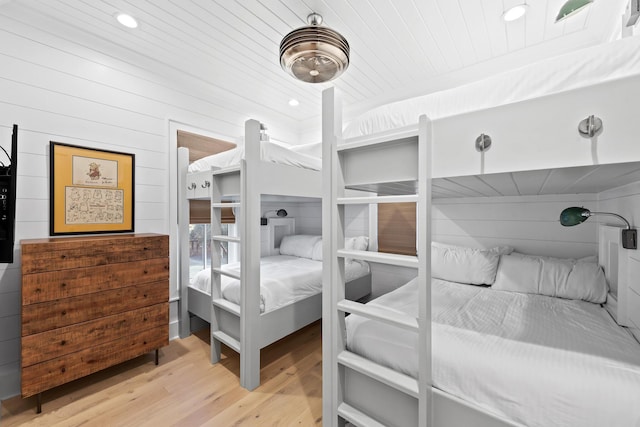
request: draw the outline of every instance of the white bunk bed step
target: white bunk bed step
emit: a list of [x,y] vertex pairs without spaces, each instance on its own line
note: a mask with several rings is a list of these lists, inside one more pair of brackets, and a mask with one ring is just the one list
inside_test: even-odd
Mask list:
[[214,208],[239,208],[241,207],[241,203],[239,202],[230,202],[228,203],[212,203],[211,207],[212,206]]
[[217,298],[212,301],[213,305],[233,314],[237,316],[240,316],[240,308],[238,305],[231,302],[225,299],[221,298]]
[[418,196],[413,194],[407,195],[381,196],[354,197],[337,198],[337,203],[342,205],[355,204],[374,204],[397,203],[404,203],[411,202],[416,203],[418,200]]
[[417,256],[402,255],[378,252],[351,250],[342,249],[337,251],[337,256],[345,258],[352,258],[375,263],[379,263],[404,267],[415,268],[417,269],[419,265]]
[[378,422],[350,405],[342,403],[338,406],[337,411],[341,417],[357,426],[376,427],[385,427],[385,425]]
[[218,169],[212,171],[212,175],[217,176],[215,175],[220,175],[236,173],[240,173],[240,165],[233,165],[235,166],[231,166]]
[[393,130],[388,132],[380,133],[353,138],[346,140],[342,143],[337,145],[336,148],[337,152],[373,146],[372,145],[401,142],[406,139],[415,138],[418,136],[418,125],[415,126],[410,126]]
[[219,241],[235,243],[240,243],[240,241],[241,241],[239,237],[224,235],[215,235],[211,238],[215,241]]
[[214,267],[212,270],[215,273],[219,274],[238,280],[242,279],[241,278],[240,274],[238,274],[219,268]]
[[338,363],[353,370],[359,372],[415,398],[419,397],[418,383],[416,379],[384,366],[380,365],[354,353],[347,351],[342,351],[338,356]]
[[419,328],[418,322],[416,318],[395,312],[382,307],[367,305],[345,299],[338,302],[337,306],[338,310],[348,313],[356,314],[374,320],[386,323],[407,330],[417,332]]
[[227,334],[221,331],[212,331],[212,337],[217,340],[223,343],[235,351],[240,353],[240,348],[241,346],[239,341]]

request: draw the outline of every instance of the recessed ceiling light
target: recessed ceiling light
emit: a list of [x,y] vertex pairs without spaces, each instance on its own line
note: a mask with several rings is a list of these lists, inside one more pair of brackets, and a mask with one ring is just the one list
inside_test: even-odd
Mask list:
[[518,19],[525,15],[527,8],[527,4],[521,4],[512,7],[504,12],[502,17],[505,22],[510,22]]
[[116,18],[120,24],[126,27],[131,28],[137,28],[138,24],[137,20],[130,15],[122,13],[118,14],[117,14]]
[[290,99],[288,103],[290,106],[294,107],[299,105],[300,104],[298,100],[296,99]]

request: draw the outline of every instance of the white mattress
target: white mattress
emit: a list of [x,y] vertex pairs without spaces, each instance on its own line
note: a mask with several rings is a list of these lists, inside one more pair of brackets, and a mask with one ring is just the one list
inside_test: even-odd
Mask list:
[[483,80],[455,88],[388,104],[369,111],[349,123],[344,129],[343,138],[349,138],[416,124],[419,116],[426,113],[431,119],[436,119],[525,100],[639,74],[640,70],[640,37],[628,37],[613,42],[592,47],[535,63],[525,67],[493,76]]
[[[316,294],[322,292],[322,262],[293,256],[279,255],[261,258],[260,272],[261,276],[260,305],[261,312],[267,312]],[[222,276],[221,290],[224,298],[240,305],[240,281],[226,276]],[[347,282],[369,274],[369,266],[366,262],[353,261],[347,263],[345,267],[346,278]],[[210,295],[211,289],[211,271],[207,269],[198,273],[191,281],[190,286]],[[225,265],[221,268],[240,275],[240,262]]]
[[[261,142],[261,159],[265,161],[303,168],[314,170],[321,170],[322,162],[321,158],[302,152],[288,149],[278,144],[270,142]],[[240,146],[230,150],[226,151],[197,160],[189,165],[188,172],[192,173],[210,170],[214,167],[218,168],[227,167],[239,164],[244,157],[244,147]]]
[[[434,279],[432,283],[432,352],[433,382],[435,387],[514,421],[533,427],[565,426],[569,427],[640,426],[640,346],[627,331],[617,325],[601,306],[592,303],[494,290],[476,286],[452,283]],[[417,377],[416,334],[353,315],[347,317],[347,346],[353,352],[412,376]],[[404,286],[369,303],[417,316],[417,287],[415,279]]]

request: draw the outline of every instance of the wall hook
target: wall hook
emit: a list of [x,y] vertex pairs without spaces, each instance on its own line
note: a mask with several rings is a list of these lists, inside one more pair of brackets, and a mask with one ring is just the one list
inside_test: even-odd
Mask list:
[[578,130],[581,136],[588,138],[592,138],[598,134],[602,131],[603,124],[601,118],[591,115],[579,123]]
[[475,146],[477,151],[482,152],[488,150],[491,146],[492,141],[490,136],[483,133],[475,140]]

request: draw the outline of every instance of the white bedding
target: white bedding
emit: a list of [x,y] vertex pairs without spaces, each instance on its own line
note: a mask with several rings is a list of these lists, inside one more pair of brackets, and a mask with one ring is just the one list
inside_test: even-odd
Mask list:
[[[533,427],[567,426],[594,427],[611,426],[640,427],[640,346],[627,331],[617,326],[603,308],[593,303],[495,290],[433,279],[432,284],[432,352],[433,382],[435,387],[514,421]],[[353,352],[412,376],[417,377],[416,334],[350,314],[347,318],[347,346]],[[369,303],[417,316],[417,286],[415,280]]]
[[592,47],[587,50],[579,50],[569,54],[548,59],[514,70],[502,73],[483,80],[448,90],[442,91],[381,106],[365,113],[348,124],[343,131],[343,138],[354,137],[416,124],[420,114],[426,114],[432,119],[450,116],[525,100],[639,74],[640,70],[640,37],[628,37],[617,41]]
[[[300,257],[280,255],[261,258],[260,272],[261,276],[260,307],[262,313],[267,312],[321,292],[322,288],[322,262]],[[226,276],[222,276],[221,290],[224,298],[240,305],[240,281]],[[366,262],[353,261],[346,264],[345,269],[347,282],[369,274],[369,266]],[[208,268],[198,273],[191,281],[190,286],[210,295],[211,289],[211,273]],[[240,262],[223,265],[223,270],[230,271],[240,275]]]
[[[322,163],[322,159],[302,152],[288,149],[278,144],[270,142],[261,142],[261,159],[265,161],[303,168],[314,170],[321,170]],[[200,159],[194,162],[189,165],[188,172],[192,173],[210,170],[214,167],[218,168],[227,167],[239,164],[244,157],[244,146],[239,147]]]

